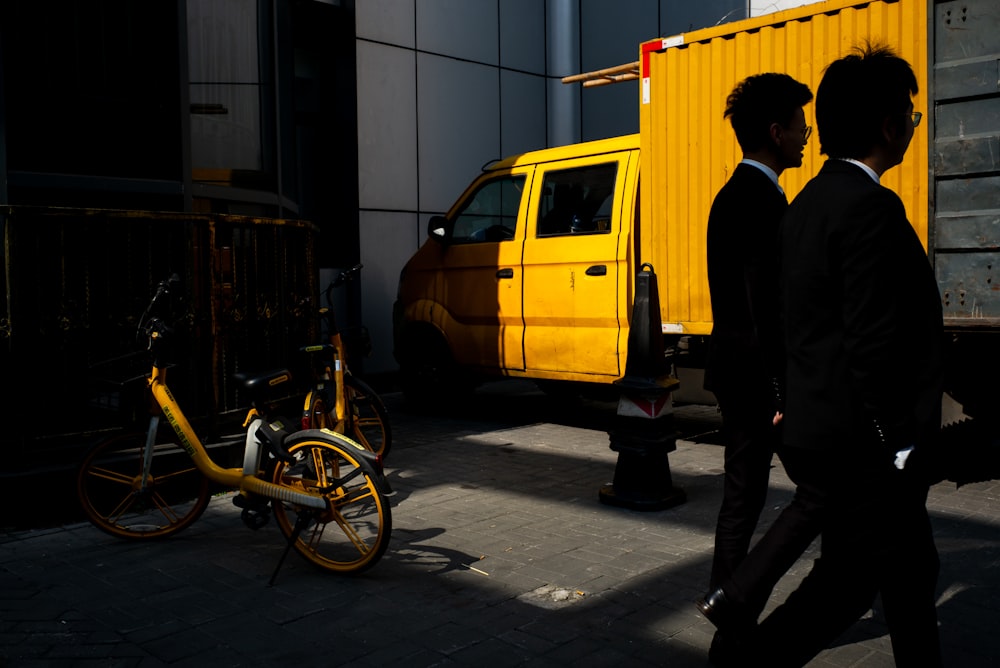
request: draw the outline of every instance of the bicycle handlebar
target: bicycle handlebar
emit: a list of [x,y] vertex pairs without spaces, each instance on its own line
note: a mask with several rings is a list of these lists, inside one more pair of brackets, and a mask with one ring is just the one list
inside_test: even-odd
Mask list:
[[169,335],[172,330],[156,313],[163,300],[169,297],[180,284],[180,277],[174,272],[172,275],[158,283],[157,288],[146,309],[139,320],[137,328],[137,338],[144,334],[147,339],[147,351],[154,353],[156,365],[160,364],[159,356],[163,335]]
[[138,329],[141,332],[145,327],[148,320],[156,315],[155,312],[163,299],[170,296],[171,292],[180,284],[180,277],[174,272],[169,278],[160,281],[154,294],[139,320]]
[[160,281],[156,291],[147,309],[147,313],[150,313],[162,298],[169,296],[172,290],[180,284],[180,277],[175,273],[168,278]]
[[339,275],[331,282],[330,287],[339,287],[352,278],[354,274],[358,273],[363,268],[363,264],[359,263],[350,268],[342,271],[341,271]]
[[358,263],[352,267],[342,271],[330,282],[325,291],[325,298],[328,305],[329,311],[333,311],[333,305],[332,292],[334,288],[342,286],[347,282],[353,279],[354,275],[360,272],[364,264]]

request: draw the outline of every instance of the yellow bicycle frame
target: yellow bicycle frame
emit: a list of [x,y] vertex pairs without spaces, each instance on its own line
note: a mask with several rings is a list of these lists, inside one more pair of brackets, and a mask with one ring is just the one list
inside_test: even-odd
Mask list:
[[[180,443],[199,470],[212,481],[241,491],[317,509],[327,509],[327,501],[319,494],[296,490],[266,481],[258,477],[255,471],[249,473],[244,469],[219,467],[211,458],[170,391],[166,384],[166,368],[161,368],[154,365],[148,382],[152,395],[179,439]],[[248,432],[248,445],[255,440],[254,429]]]

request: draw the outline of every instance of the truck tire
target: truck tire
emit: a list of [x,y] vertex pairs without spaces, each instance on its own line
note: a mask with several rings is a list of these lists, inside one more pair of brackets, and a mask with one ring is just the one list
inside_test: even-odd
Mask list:
[[402,391],[407,404],[417,410],[439,412],[446,412],[457,405],[472,390],[472,384],[465,380],[447,345],[440,337],[423,335],[407,346],[407,351],[400,366]]

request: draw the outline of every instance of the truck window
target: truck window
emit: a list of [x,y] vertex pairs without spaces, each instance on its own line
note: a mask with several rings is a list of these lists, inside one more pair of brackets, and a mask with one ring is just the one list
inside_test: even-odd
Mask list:
[[535,236],[546,237],[579,234],[601,234],[609,232],[617,167],[616,161],[579,168],[549,171],[545,174]]
[[451,243],[460,244],[507,241],[515,237],[518,213],[525,180],[525,175],[505,175],[484,183],[468,198],[455,218]]

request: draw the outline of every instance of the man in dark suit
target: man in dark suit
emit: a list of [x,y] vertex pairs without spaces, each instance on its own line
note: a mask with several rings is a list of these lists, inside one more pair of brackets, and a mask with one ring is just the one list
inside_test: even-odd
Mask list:
[[817,90],[816,117],[822,152],[830,158],[790,205],[781,225],[782,281],[787,353],[787,394],[782,461],[799,494],[807,495],[825,509],[820,558],[795,592],[761,623],[746,660],[752,665],[802,666],[849,628],[880,595],[897,666],[933,667],[941,664],[935,600],[938,559],[926,506],[929,483],[920,466],[921,456],[932,448],[940,428],[944,343],[941,303],[934,273],[898,195],[880,184],[880,175],[902,161],[920,118],[911,101],[919,86],[910,65],[887,48],[868,46],[830,64]]
[[[809,88],[786,74],[764,73],[743,79],[728,96],[724,118],[729,118],[744,157],[716,196],[709,214],[707,237],[708,274],[714,324],[709,344],[705,388],[714,392],[722,414],[725,445],[723,499],[718,516],[709,592],[714,592],[727,581],[746,556],[766,498],[771,461],[779,441],[784,358],[780,326],[777,233],[779,221],[789,204],[777,179],[785,169],[799,167],[811,129],[806,123],[803,107],[813,99]],[[764,592],[756,597],[762,609],[776,581],[817,535],[818,527],[808,526],[788,549],[789,559],[772,555],[786,567],[768,566],[774,576],[755,573],[750,578]],[[717,633],[711,656],[714,661],[720,660],[722,637]],[[733,602],[741,596],[732,590]]]

